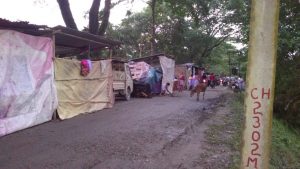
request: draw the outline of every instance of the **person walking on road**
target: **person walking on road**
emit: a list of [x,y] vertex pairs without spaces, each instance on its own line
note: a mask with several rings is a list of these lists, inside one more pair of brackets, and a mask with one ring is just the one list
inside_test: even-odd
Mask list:
[[184,88],[185,81],[185,77],[182,71],[179,76],[179,92],[182,92]]

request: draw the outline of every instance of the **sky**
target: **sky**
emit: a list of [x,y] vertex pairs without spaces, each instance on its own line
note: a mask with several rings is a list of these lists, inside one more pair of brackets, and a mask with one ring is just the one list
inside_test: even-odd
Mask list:
[[[0,0],[0,17],[12,21],[27,21],[32,24],[45,25],[52,27],[59,25],[65,26],[57,1],[58,0]],[[126,17],[126,12],[130,9],[134,12],[138,12],[147,6],[144,0],[134,0],[133,4],[130,3],[131,0],[125,0],[126,2],[119,5],[112,9],[110,17],[110,22],[116,25],[121,23],[121,20]],[[76,23],[78,28],[81,29],[88,25],[88,20],[84,18],[85,13],[88,11],[91,6],[93,0],[69,0],[71,10]],[[104,0],[102,0],[100,7],[101,9],[104,5]],[[113,3],[116,0],[112,0]]]
[[[65,26],[57,1],[58,0],[0,0],[0,17],[12,21],[27,21],[32,24],[42,25],[46,25],[52,27],[59,25]],[[120,24],[122,19],[126,17],[127,10],[131,10],[134,12],[139,12],[143,10],[147,5],[145,2],[148,0],[136,0],[132,3],[129,3],[133,0],[125,0],[125,2],[114,7],[111,11],[109,21],[115,25]],[[81,30],[88,25],[88,20],[84,18],[85,13],[90,9],[93,0],[69,0],[70,6],[73,16],[78,28]],[[100,8],[103,8],[105,0],[101,0]],[[243,47],[239,44],[232,44],[239,49]],[[113,3],[118,0],[112,0]]]

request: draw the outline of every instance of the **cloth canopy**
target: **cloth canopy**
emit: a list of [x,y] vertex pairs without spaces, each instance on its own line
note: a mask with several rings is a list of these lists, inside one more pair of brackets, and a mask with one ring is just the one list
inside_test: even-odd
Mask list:
[[67,59],[55,58],[55,82],[57,87],[58,99],[58,114],[61,119],[65,119],[73,117],[83,113],[87,113],[112,107],[114,103],[114,98],[112,84],[112,69],[111,60],[92,61],[92,68],[87,76],[80,76],[80,61]]

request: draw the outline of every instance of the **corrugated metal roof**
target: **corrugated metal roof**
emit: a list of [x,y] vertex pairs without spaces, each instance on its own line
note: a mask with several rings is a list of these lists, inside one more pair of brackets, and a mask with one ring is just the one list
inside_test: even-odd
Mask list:
[[58,26],[51,28],[44,25],[39,25],[29,24],[29,22],[20,21],[14,22],[4,19],[0,19],[0,29],[6,29],[18,31],[23,33],[32,35],[36,36],[55,37],[56,54],[60,55],[73,54],[79,53],[86,50],[92,49],[96,50],[97,49],[109,48],[120,45],[122,43],[119,41],[113,40],[106,38],[102,36],[94,35],[87,32],[78,31],[73,29],[64,27],[62,26]]
[[7,28],[14,29],[12,28],[21,29],[29,29],[36,30],[48,28],[46,25],[40,25],[30,24],[29,22],[25,21],[10,21],[6,19],[0,18],[0,28]]
[[159,56],[165,56],[169,58],[174,59],[174,57],[172,56],[167,55],[163,53],[159,53],[159,54],[152,55],[140,58],[131,59],[130,61],[137,62],[143,61],[153,66],[154,65],[161,63],[159,61]]
[[[152,55],[144,57],[131,59],[130,61],[136,61],[134,62],[143,61],[148,61],[158,59],[159,56],[165,56],[170,57],[162,53],[160,53],[158,54]],[[170,58],[172,58],[171,56]]]

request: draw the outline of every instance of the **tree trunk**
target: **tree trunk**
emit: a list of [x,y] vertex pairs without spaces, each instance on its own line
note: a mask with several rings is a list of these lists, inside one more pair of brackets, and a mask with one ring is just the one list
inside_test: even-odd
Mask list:
[[77,26],[72,15],[72,13],[70,9],[69,1],[67,0],[57,0],[57,1],[59,5],[62,16],[64,21],[66,25],[66,27],[78,30]]
[[99,19],[98,21],[99,16],[99,12],[100,4],[101,0],[94,0],[90,9],[89,14],[89,33],[94,34],[98,34],[99,28],[98,30],[99,26]]
[[156,0],[152,0],[151,6],[152,12],[152,31],[151,35],[152,33],[151,42],[151,54],[153,55],[155,52],[155,36],[156,38],[155,33],[155,12]]
[[103,18],[99,29],[99,33],[98,34],[102,36],[103,36],[108,26],[110,13],[111,5],[111,0],[105,0],[105,4]]

